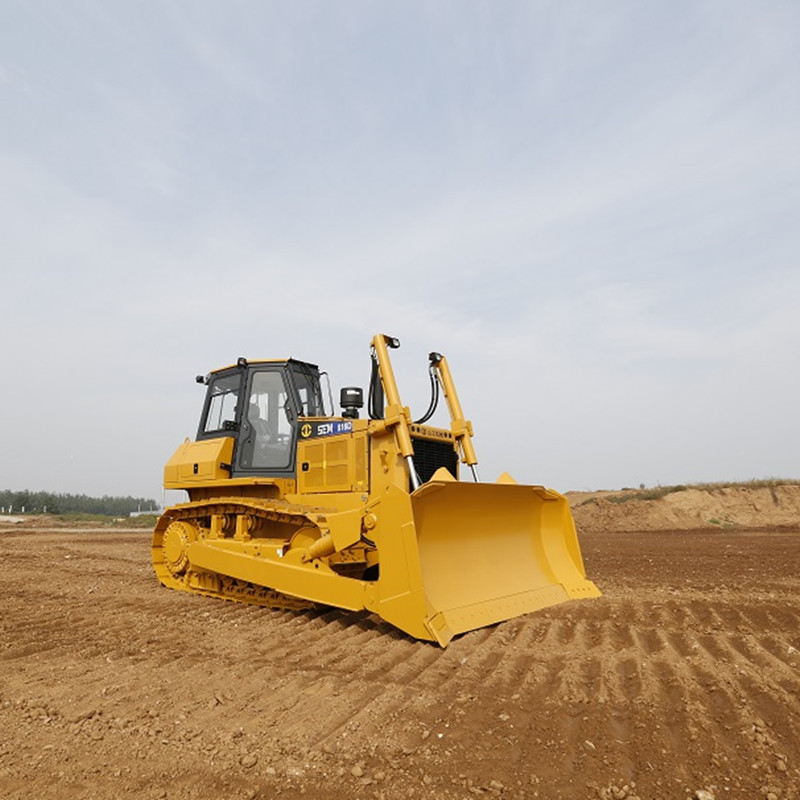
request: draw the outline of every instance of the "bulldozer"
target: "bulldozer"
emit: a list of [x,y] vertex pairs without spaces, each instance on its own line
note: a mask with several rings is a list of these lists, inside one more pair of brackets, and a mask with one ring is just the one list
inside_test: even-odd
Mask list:
[[[586,575],[568,502],[561,494],[542,486],[517,484],[506,472],[494,483],[479,481],[471,422],[464,417],[447,360],[440,352],[429,353],[431,403],[418,421],[402,403],[388,352],[399,347],[398,339],[380,333],[370,341],[371,374],[364,417],[364,390],[356,386],[340,389],[341,413],[334,414],[330,381],[324,398],[323,371],[305,360],[239,360],[196,379],[207,389],[196,438],[180,445],[164,468],[164,488],[186,490],[189,501],[167,508],[156,524],[151,545],[155,573],[163,586],[217,598],[279,608],[307,608],[318,604],[373,613],[412,637],[446,646],[454,636],[570,600],[601,595]],[[449,414],[449,428],[428,425],[443,394]]]

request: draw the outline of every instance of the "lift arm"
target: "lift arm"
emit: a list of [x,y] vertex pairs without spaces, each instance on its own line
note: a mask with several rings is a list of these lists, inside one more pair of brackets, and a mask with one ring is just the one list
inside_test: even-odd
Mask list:
[[411,419],[409,410],[401,403],[398,389],[388,353],[388,347],[395,349],[399,346],[399,341],[395,338],[380,334],[373,337],[371,344],[378,364],[379,373],[386,399],[385,424],[393,429],[401,455],[405,459],[409,469],[411,482],[414,490],[418,489],[420,485],[413,461],[414,452],[409,427]]
[[461,452],[462,461],[470,467],[475,481],[479,481],[476,467],[477,459],[472,442],[473,431],[471,421],[465,420],[452,377],[446,358],[440,353],[432,352],[429,356],[431,367],[434,371],[445,395],[451,419],[451,429],[459,445]]

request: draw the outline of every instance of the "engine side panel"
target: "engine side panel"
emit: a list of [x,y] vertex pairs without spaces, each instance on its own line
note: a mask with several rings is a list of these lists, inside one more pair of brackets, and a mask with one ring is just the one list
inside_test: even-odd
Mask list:
[[343,492],[365,492],[369,489],[367,447],[367,431],[360,431],[355,433],[302,440],[298,443],[298,490],[300,494],[334,493]]
[[180,489],[213,481],[230,478],[234,441],[233,437],[223,437],[192,442],[187,440],[177,449],[166,465],[164,471],[164,489]]

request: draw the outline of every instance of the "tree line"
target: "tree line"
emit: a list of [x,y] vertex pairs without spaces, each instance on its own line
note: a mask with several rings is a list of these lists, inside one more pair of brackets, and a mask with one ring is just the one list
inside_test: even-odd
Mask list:
[[51,513],[55,514],[80,513],[114,516],[127,516],[134,511],[158,511],[158,505],[155,500],[146,498],[103,496],[98,498],[85,495],[24,490],[20,491],[0,490],[0,508],[5,513]]

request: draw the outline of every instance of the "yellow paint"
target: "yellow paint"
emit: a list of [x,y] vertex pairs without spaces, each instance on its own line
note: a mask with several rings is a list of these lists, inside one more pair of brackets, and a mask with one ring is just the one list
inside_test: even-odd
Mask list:
[[204,484],[210,480],[216,481],[230,478],[230,471],[223,468],[223,464],[231,465],[234,440],[231,436],[223,438],[204,440],[196,442],[186,441],[177,449],[166,465],[164,471],[164,489],[182,489],[188,486]]
[[161,583],[176,589],[266,605],[296,606],[306,600],[354,610],[367,609],[414,637],[446,645],[455,635],[572,599],[599,596],[598,589],[586,576],[567,499],[545,487],[520,485],[505,473],[494,483],[461,482],[441,466],[418,490],[410,492],[409,460],[413,458],[415,438],[456,447],[463,463],[475,467],[472,425],[464,417],[446,359],[430,361],[446,398],[451,421],[450,430],[413,424],[408,409],[402,405],[388,356],[387,337],[377,335],[372,341],[386,398],[385,420],[354,420],[352,432],[314,438],[310,422],[301,422],[296,453],[296,477],[229,476],[235,442],[233,436],[181,444],[164,469],[164,487],[189,491],[190,501],[168,509],[157,524],[152,545],[153,566]]

